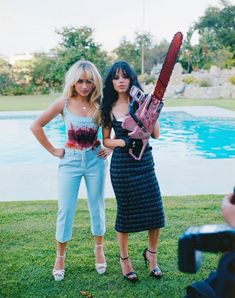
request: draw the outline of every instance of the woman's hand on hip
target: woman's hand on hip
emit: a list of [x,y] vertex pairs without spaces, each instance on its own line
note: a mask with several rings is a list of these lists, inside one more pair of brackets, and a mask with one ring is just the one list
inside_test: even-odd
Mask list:
[[97,154],[98,157],[101,157],[105,159],[111,154],[112,150],[108,148],[104,147],[100,149]]
[[65,149],[63,148],[57,148],[59,149],[55,149],[52,153],[52,155],[62,159],[63,158],[65,153]]

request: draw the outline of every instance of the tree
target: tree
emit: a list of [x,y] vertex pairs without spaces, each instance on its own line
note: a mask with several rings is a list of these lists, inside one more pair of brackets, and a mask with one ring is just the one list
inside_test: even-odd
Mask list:
[[[222,67],[230,67],[235,65],[234,53],[235,51],[235,6],[230,5],[228,1],[224,0],[220,0],[223,6],[222,10],[217,7],[209,7],[205,12],[203,16],[199,18],[198,22],[191,25],[184,40],[180,56],[180,61],[184,69],[185,69],[189,72],[194,69],[202,68],[207,69],[213,64]],[[194,32],[198,32],[199,38],[199,43],[192,46],[191,39]]]
[[217,40],[221,47],[229,47],[232,52],[235,53],[235,5],[232,5],[227,1],[222,0],[221,3],[225,6],[221,9],[214,7],[209,7],[205,12],[203,16],[199,18],[199,21],[195,25],[195,29],[198,29],[201,34],[205,29],[210,30],[214,33]]
[[138,33],[136,31],[136,37],[135,39],[137,47],[140,49],[141,55],[141,74],[143,75],[145,72],[145,52],[146,52],[151,49],[152,43],[152,38],[153,40],[152,34],[148,32]]
[[44,94],[49,92],[53,85],[50,80],[50,73],[54,64],[55,64],[56,59],[55,55],[49,55],[45,53],[35,53],[33,56],[31,63],[31,73],[30,71],[31,79],[31,83],[32,87],[36,92],[40,92]]
[[100,45],[95,43],[92,35],[93,31],[90,27],[85,26],[80,28],[72,27],[65,27],[60,30],[56,31],[61,37],[60,47],[57,48],[56,53],[56,60],[51,69],[49,76],[49,80],[54,89],[61,91],[65,73],[71,65],[81,59],[90,61],[94,63],[103,75],[107,64],[108,58],[106,52],[102,50]]
[[212,62],[212,64],[217,66],[222,69],[225,68],[230,68],[234,66],[235,66],[235,62],[233,57],[233,53],[226,48],[221,48],[223,49],[217,49],[216,51],[210,52],[210,58]]
[[191,43],[192,36],[195,30],[194,28],[194,24],[192,25],[191,25],[183,40],[182,48],[180,52],[179,59],[179,60],[182,65],[182,66],[188,73],[192,71],[193,57],[193,47]]
[[93,40],[92,33],[93,35],[93,31],[90,27],[84,26],[79,28],[73,27],[64,27],[60,30],[56,30],[56,33],[60,35],[61,37],[61,41],[59,45],[67,49],[71,49],[73,48],[81,51],[92,48],[96,48],[97,46]]
[[126,37],[123,37],[120,43],[119,47],[117,47],[114,51],[115,55],[118,60],[124,60],[128,62],[135,70],[138,73],[140,73],[140,50],[135,44],[130,42],[131,41],[127,41]]
[[123,37],[120,43],[119,47],[117,47],[114,51],[115,54],[118,60],[119,59],[126,60],[135,70],[137,74],[139,74],[144,71],[144,65],[143,65],[146,55],[143,53],[152,47],[152,37],[151,33],[147,32],[140,33],[136,32],[135,33],[135,38],[133,43],[127,40],[126,37]]
[[5,95],[17,95],[28,94],[29,92],[28,88],[29,86],[30,77],[29,72],[29,66],[30,62],[28,61],[19,61],[13,66],[3,59],[0,59],[0,94]]
[[153,68],[154,65],[162,64],[164,60],[164,58],[167,52],[169,46],[169,42],[168,41],[164,39],[159,44],[155,44],[152,48],[147,48],[145,52],[145,71],[146,73],[150,73]]
[[13,84],[12,75],[12,67],[8,62],[1,58],[0,59],[0,93],[4,95],[5,93],[5,91],[8,87],[9,86]]

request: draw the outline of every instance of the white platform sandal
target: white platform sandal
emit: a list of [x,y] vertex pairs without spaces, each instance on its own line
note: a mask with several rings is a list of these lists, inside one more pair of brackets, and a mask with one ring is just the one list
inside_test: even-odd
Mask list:
[[[106,270],[107,266],[107,263],[105,262],[103,263],[95,263],[95,268],[98,274],[104,274]],[[98,244],[100,245],[95,245],[95,249],[97,247],[103,247],[103,244]],[[95,251],[94,249],[94,253],[95,255]]]
[[[55,281],[60,281],[64,279],[65,271],[65,269],[53,269],[52,272],[53,278],[54,276]],[[61,255],[57,255],[58,258],[62,258],[65,259],[66,253],[62,256]]]

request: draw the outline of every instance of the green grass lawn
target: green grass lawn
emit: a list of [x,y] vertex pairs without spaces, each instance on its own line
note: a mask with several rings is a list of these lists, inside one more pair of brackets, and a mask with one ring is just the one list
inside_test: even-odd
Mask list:
[[57,97],[58,96],[48,95],[37,95],[27,96],[24,95],[20,96],[0,96],[0,111],[18,111],[39,110],[43,110],[47,108]]
[[[1,258],[0,283],[0,297],[82,297],[79,291],[87,291],[94,297],[113,297],[117,298],[147,297],[178,298],[184,296],[186,286],[194,281],[206,278],[210,271],[216,268],[219,255],[204,253],[203,266],[197,274],[192,275],[179,272],[177,268],[177,244],[179,235],[189,226],[210,223],[222,223],[220,211],[221,196],[209,196],[164,197],[164,202],[166,218],[166,227],[162,230],[158,254],[159,263],[164,275],[163,280],[156,280],[148,276],[148,272],[145,268],[142,253],[148,240],[145,232],[130,234],[129,253],[139,277],[139,282],[133,284],[123,279],[118,261],[118,247],[114,230],[115,212],[115,199],[107,199],[106,204],[106,212],[107,232],[105,238],[105,249],[108,265],[107,273],[102,276],[98,275],[94,269],[93,243],[89,225],[89,217],[85,199],[79,201],[73,232],[73,240],[69,243],[66,264],[66,279],[61,282],[55,282],[52,277],[51,272],[55,256],[55,239],[56,201],[6,202],[0,202],[0,254]],[[39,96],[13,96],[6,97],[0,96],[0,111],[44,110],[58,96],[37,95]],[[166,106],[179,106],[212,105],[228,109],[235,110],[235,101],[231,99],[192,100],[188,99],[166,99]]]
[[196,226],[208,223],[223,223],[220,213],[221,196],[204,195],[204,196],[170,197],[163,197],[166,219],[166,227],[162,229],[158,253],[159,264],[165,276],[160,281],[148,276],[148,272],[145,268],[142,253],[147,243],[146,232],[130,234],[129,247],[129,254],[140,280],[134,285],[123,279],[118,261],[118,247],[114,227],[116,206],[114,199],[106,199],[106,212],[107,232],[105,238],[105,250],[108,266],[106,274],[101,276],[96,273],[94,268],[93,243],[90,231],[89,218],[86,200],[79,200],[73,231],[73,239],[68,245],[68,252],[66,260],[66,276],[63,282],[55,282],[51,275],[51,271],[55,256],[55,239],[56,201],[6,202],[0,203],[1,241],[0,251],[1,259],[0,284],[0,297],[82,297],[79,291],[87,291],[94,297],[149,297],[176,298],[183,297],[185,293],[185,287],[192,282],[206,278],[210,271],[216,268],[220,255],[209,253],[204,253],[202,267],[197,274],[187,274],[179,272],[177,268],[177,245],[179,235],[188,227],[192,225]]
[[[12,111],[43,110],[47,108],[58,96],[54,95],[39,95],[27,96],[21,95],[23,96],[0,96],[0,111]],[[177,106],[215,106],[235,111],[235,99],[166,99],[164,104],[168,107]]]

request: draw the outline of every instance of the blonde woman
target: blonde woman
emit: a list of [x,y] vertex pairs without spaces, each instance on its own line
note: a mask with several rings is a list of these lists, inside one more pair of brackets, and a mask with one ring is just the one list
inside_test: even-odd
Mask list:
[[[64,88],[61,98],[57,99],[52,105],[37,118],[31,126],[31,130],[36,138],[47,151],[56,157],[60,158],[58,170],[58,208],[56,229],[57,251],[57,255],[52,273],[56,282],[64,279],[65,272],[64,267],[66,244],[72,237],[72,228],[74,216],[77,204],[77,197],[80,184],[82,177],[84,177],[86,185],[88,197],[88,204],[90,215],[91,231],[94,237],[95,268],[99,274],[103,274],[106,270],[107,266],[103,250],[103,240],[105,229],[104,190],[105,168],[105,160],[110,152],[109,149],[101,148],[100,142],[97,137],[99,126],[101,122],[100,107],[102,95],[102,82],[101,77],[96,67],[90,61],[79,61],[71,66],[66,74]],[[44,132],[43,127],[59,114],[62,114],[66,126],[67,140],[63,148],[55,148],[50,142]]]

